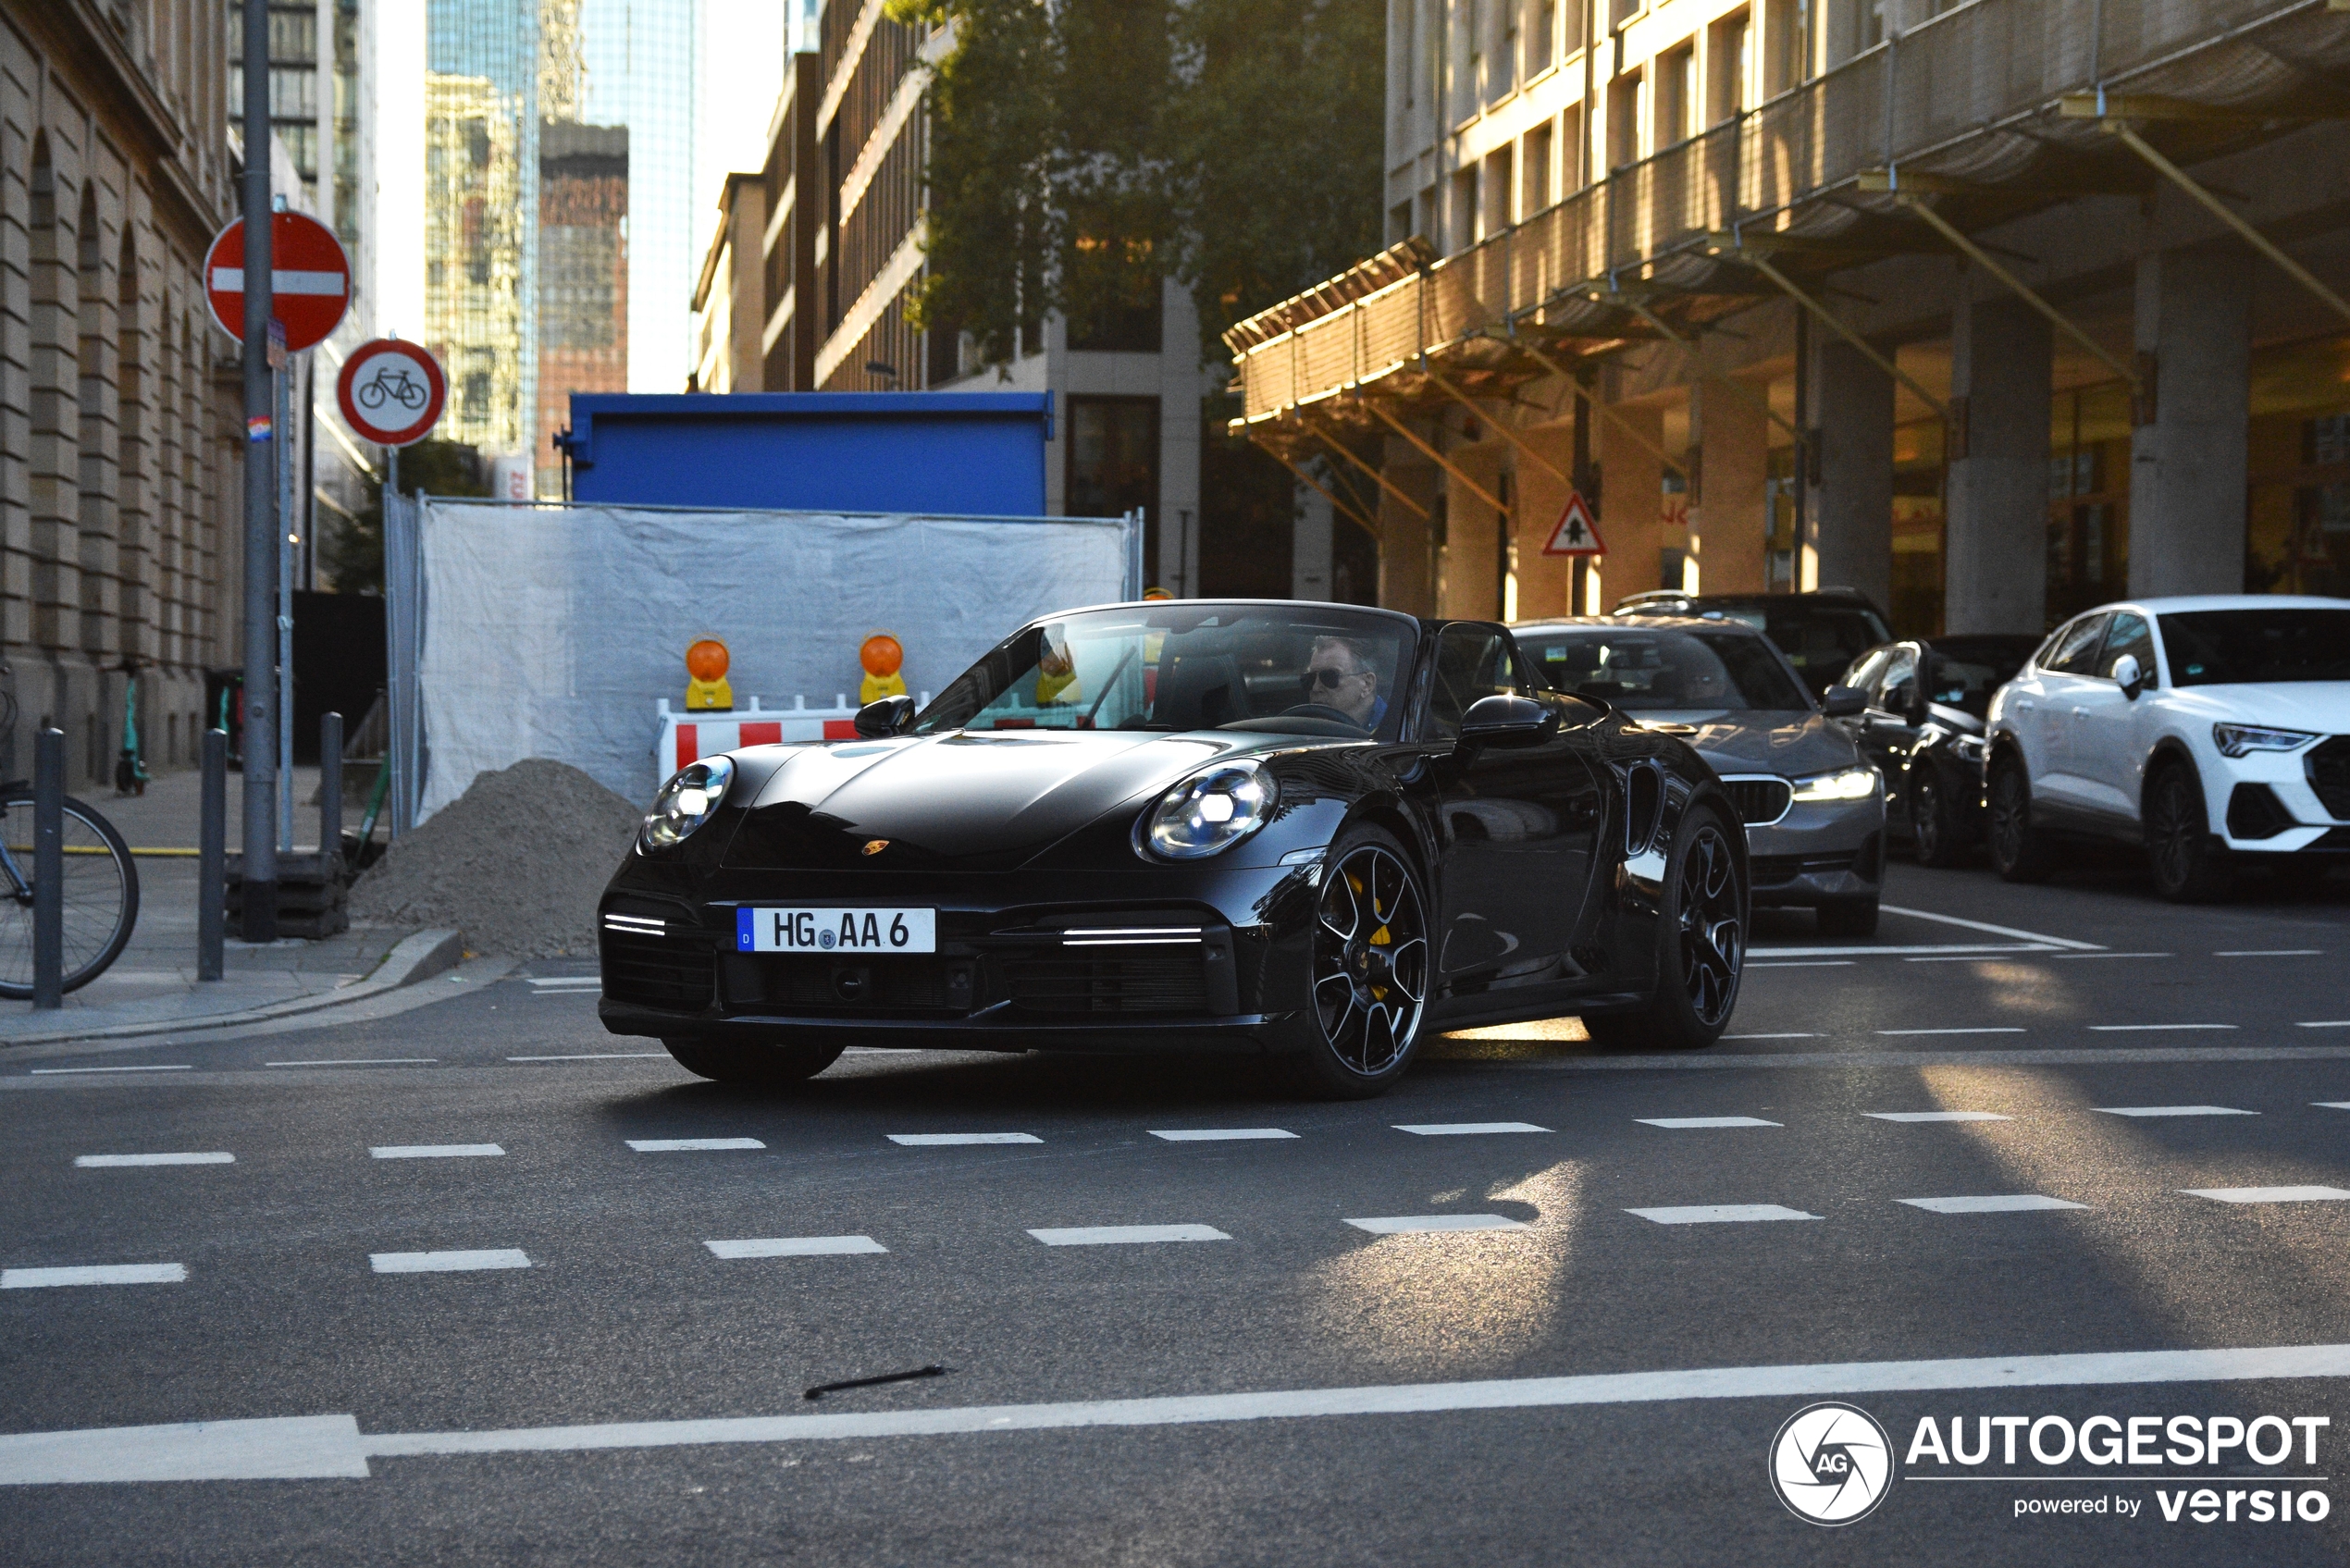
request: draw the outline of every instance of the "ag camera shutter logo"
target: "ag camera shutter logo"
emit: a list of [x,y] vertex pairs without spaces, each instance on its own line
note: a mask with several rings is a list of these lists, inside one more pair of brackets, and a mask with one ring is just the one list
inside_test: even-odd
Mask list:
[[1848,1404],[1830,1401],[1807,1406],[1787,1419],[1772,1441],[1769,1463],[1773,1488],[1780,1501],[1799,1518],[1822,1526],[1840,1526],[1864,1518],[1881,1503],[1893,1480],[1894,1467],[1891,1443],[1883,1426],[1865,1412]]

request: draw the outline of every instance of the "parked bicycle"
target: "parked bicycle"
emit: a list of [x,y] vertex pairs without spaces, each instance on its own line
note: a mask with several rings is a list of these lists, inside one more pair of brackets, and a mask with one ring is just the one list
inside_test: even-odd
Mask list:
[[[110,821],[89,804],[69,796],[63,800],[63,942],[62,991],[72,992],[102,975],[127,946],[138,916],[138,877],[129,847]],[[0,782],[0,998],[25,1000],[34,995],[34,790],[30,781]],[[13,739],[19,708],[12,695],[0,688],[0,735]]]

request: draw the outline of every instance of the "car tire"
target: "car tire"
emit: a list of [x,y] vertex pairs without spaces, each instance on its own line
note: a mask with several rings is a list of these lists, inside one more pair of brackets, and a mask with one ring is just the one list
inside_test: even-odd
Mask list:
[[1821,937],[1861,938],[1873,936],[1878,929],[1880,911],[1880,895],[1872,895],[1864,897],[1847,897],[1823,901],[1816,908],[1816,929]]
[[1423,880],[1406,849],[1388,832],[1367,823],[1344,832],[1327,853],[1317,894],[1305,1017],[1305,1049],[1275,1059],[1276,1071],[1287,1089],[1304,1097],[1326,1100],[1367,1099],[1383,1093],[1409,1068],[1420,1044],[1433,975],[1429,907]]
[[732,1087],[766,1090],[783,1089],[800,1084],[827,1069],[843,1054],[844,1046],[814,1044],[758,1044],[666,1038],[662,1043],[678,1064],[696,1075]]
[[1750,912],[1750,890],[1731,846],[1743,828],[1716,807],[1698,804],[1682,815],[1669,857],[1657,920],[1657,987],[1648,1006],[1633,1011],[1590,1015],[1581,1020],[1591,1041],[1612,1049],[1690,1050],[1708,1047],[1717,1042],[1734,1010],[1742,972]]
[[1914,857],[1920,866],[1947,869],[1960,863],[1966,847],[1966,834],[1956,808],[1934,764],[1928,761],[1920,768],[1911,789],[1910,810]]
[[1987,794],[1986,834],[1993,868],[2002,880],[2013,883],[2036,883],[2046,880],[2055,870],[2056,856],[2047,833],[2034,826],[2030,820],[2031,790],[2028,773],[2021,760],[2010,757],[1993,765]]
[[2229,892],[2233,879],[2225,850],[2210,834],[2202,784],[2191,766],[2175,760],[2158,770],[2147,785],[2143,821],[2149,869],[2158,894],[2173,903],[2203,903],[2220,898]]

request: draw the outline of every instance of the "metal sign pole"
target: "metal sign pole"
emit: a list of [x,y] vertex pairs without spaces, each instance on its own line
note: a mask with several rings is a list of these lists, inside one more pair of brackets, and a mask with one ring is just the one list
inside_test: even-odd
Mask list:
[[[280,487],[279,527],[278,533],[278,608],[276,634],[278,757],[281,768],[291,773],[293,745],[293,673],[291,661],[291,600],[294,552],[291,529],[297,512],[293,496],[294,466],[291,440],[296,364],[289,355],[281,371],[277,428],[285,433],[276,443],[279,453]],[[278,792],[278,846],[281,854],[291,854],[294,846],[294,789],[290,776]]]
[[242,377],[248,435],[245,472],[243,636],[243,798],[241,936],[248,942],[273,942],[278,935],[275,810],[278,766],[273,700],[273,542],[278,536],[267,323],[273,318],[269,85],[269,7],[256,2],[242,6],[243,291]]

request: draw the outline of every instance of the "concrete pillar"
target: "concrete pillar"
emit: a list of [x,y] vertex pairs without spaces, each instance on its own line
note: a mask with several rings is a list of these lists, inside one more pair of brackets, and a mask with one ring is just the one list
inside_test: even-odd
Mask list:
[[1320,601],[1331,598],[1331,573],[1333,510],[1328,498],[1306,486],[1296,485],[1297,517],[1292,535],[1292,597],[1301,600]]
[[[1501,521],[1493,507],[1469,487],[1444,474],[1447,496],[1445,537],[1440,564],[1440,612],[1449,616],[1487,619],[1500,615],[1501,552],[1504,543]],[[1503,496],[1505,445],[1496,438],[1475,446],[1455,446],[1445,451],[1446,459],[1490,494]]]
[[1662,447],[1664,413],[1656,407],[1617,406],[1595,423],[1597,460],[1600,470],[1599,530],[1608,553],[1598,562],[1602,579],[1598,606],[1602,611],[1630,594],[1681,585],[1661,581],[1663,464],[1654,452],[1626,433],[1627,425],[1651,445]]
[[1893,379],[1853,346],[1823,331],[1813,335],[1812,424],[1818,434],[1818,473],[1808,506],[1816,562],[1816,586],[1859,588],[1882,608],[1889,605],[1892,493]]
[[[1565,480],[1521,453],[1516,463],[1518,492],[1515,524],[1516,620],[1555,617],[1567,613],[1572,559],[1541,553],[1567,502],[1570,488]],[[1562,474],[1573,474],[1574,435],[1572,420],[1518,430],[1519,438]]]
[[2036,634],[2045,629],[2049,435],[2051,413],[2052,327],[2046,318],[2018,299],[2003,297],[1961,304],[1953,315],[1952,442],[1948,468],[1945,626],[1950,634],[1997,633]]
[[[1379,605],[1411,614],[1431,615],[1437,612],[1435,599],[1435,548],[1429,522],[1409,510],[1383,487],[1379,490],[1380,537]],[[1399,439],[1391,437],[1386,440],[1387,457],[1382,475],[1423,509],[1441,517],[1437,504],[1441,492],[1441,473]]]
[[2134,430],[2130,496],[2128,586],[2133,597],[2243,592],[2246,531],[2246,465],[2252,262],[2233,245],[2146,253],[2137,264],[2134,337],[2141,357],[2152,353],[2152,383],[2153,420]]
[[1769,421],[1756,398],[1764,394],[1761,388],[1750,398],[1715,377],[1698,383],[1693,399],[1699,458],[1695,501],[1691,508],[1691,534],[1699,563],[1701,589],[1710,593],[1754,593],[1764,591],[1768,523],[1765,486],[1768,475]]

